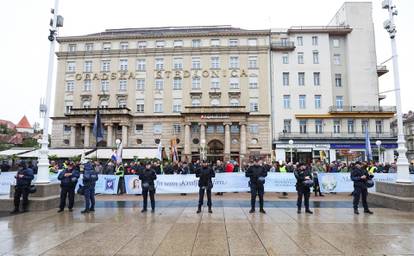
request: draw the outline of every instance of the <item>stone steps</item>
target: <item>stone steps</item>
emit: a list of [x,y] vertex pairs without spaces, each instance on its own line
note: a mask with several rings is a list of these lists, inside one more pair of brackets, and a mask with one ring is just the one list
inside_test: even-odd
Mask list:
[[368,202],[375,205],[405,211],[410,211],[410,212],[414,211],[414,184],[388,183],[390,182],[376,182],[376,192],[370,192],[368,198]]

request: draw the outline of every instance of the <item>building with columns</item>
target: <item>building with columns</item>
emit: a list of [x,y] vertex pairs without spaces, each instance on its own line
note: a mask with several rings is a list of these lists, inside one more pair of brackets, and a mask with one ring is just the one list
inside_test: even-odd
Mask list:
[[254,156],[269,157],[271,153],[270,78],[269,59],[270,53],[269,30],[248,30],[226,26],[204,26],[200,27],[176,27],[121,29],[109,29],[103,32],[89,35],[62,37],[58,38],[59,43],[57,80],[52,135],[52,147],[63,148],[94,148],[96,143],[91,131],[97,106],[99,107],[104,128],[105,139],[100,147],[114,148],[116,139],[121,139],[125,148],[156,148],[160,141],[169,152],[172,140],[177,141],[177,149],[181,159],[192,160],[200,158],[200,147],[205,148],[208,160],[233,160]]

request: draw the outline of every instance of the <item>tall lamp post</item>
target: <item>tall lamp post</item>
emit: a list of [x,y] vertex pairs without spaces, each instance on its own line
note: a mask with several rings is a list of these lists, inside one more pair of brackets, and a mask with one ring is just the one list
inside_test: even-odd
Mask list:
[[405,146],[405,140],[404,136],[402,115],[401,96],[399,78],[398,58],[396,42],[395,35],[396,37],[396,26],[394,22],[394,18],[398,13],[395,6],[391,0],[384,0],[382,3],[382,8],[388,10],[389,15],[389,19],[384,22],[384,27],[389,34],[391,41],[392,55],[393,65],[394,87],[396,100],[397,114],[397,118],[398,140],[397,139],[398,147],[397,151],[399,155],[397,162],[397,176],[396,183],[410,183],[412,182],[409,175],[409,170],[408,168],[409,164],[406,155],[407,150]]
[[54,5],[54,9],[52,9],[53,18],[51,19],[48,39],[50,43],[49,55],[47,84],[45,101],[40,104],[40,112],[43,119],[43,133],[41,141],[40,139],[41,149],[39,150],[38,165],[38,173],[36,183],[44,184],[50,182],[49,175],[49,171],[48,146],[49,142],[48,138],[49,128],[50,108],[50,104],[51,98],[53,73],[54,65],[55,43],[55,38],[57,34],[57,30],[59,27],[63,27],[63,17],[58,14],[58,6],[59,0],[55,0]]
[[294,141],[293,140],[289,140],[290,150],[290,163],[293,164],[293,147]]
[[382,144],[381,140],[378,140],[377,139],[376,144],[378,148],[378,163],[381,163],[381,144]]

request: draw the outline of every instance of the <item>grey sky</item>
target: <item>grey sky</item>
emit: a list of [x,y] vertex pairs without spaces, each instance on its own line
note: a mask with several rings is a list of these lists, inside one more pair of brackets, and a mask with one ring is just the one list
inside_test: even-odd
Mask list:
[[[183,0],[168,1],[164,0],[152,1],[136,0],[60,0],[59,14],[65,17],[64,27],[60,31],[60,35],[79,35],[101,31],[110,28],[165,26],[214,25],[231,25],[244,28],[258,28],[262,29],[288,27],[296,25],[326,25],[344,2],[340,0],[293,0],[285,1],[277,0],[233,1],[213,0],[205,1]],[[2,36],[0,43],[0,118],[17,122],[25,113],[31,123],[40,120],[38,110],[39,100],[45,93],[49,44],[47,40],[50,10],[53,6],[54,0],[2,0],[0,4],[0,20]],[[413,49],[414,0],[395,0],[399,13],[396,19],[402,96],[403,110],[414,109],[414,88],[410,75],[410,60],[414,60]],[[387,17],[387,12],[381,8],[381,0],[374,0],[373,5],[373,14],[375,25],[377,56],[378,64],[391,57],[390,41],[386,32],[382,27],[382,23]],[[393,89],[392,63],[388,61],[387,65],[391,72],[380,78],[380,91]],[[388,93],[381,105],[394,105],[394,93]]]

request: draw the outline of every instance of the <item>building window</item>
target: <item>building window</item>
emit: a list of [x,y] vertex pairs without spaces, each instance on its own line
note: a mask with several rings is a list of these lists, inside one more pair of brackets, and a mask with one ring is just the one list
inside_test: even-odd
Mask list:
[[162,113],[163,111],[163,101],[161,100],[155,100],[154,105],[154,113]]
[[67,133],[71,133],[71,126],[69,125],[64,125],[64,133],[69,134]]
[[314,72],[313,75],[314,84],[315,86],[319,86],[320,84],[320,72]]
[[179,113],[181,112],[182,100],[180,99],[174,99],[173,102],[173,113]]
[[147,42],[145,41],[138,41],[137,44],[137,48],[142,49],[146,48],[147,46]]
[[201,47],[201,40],[199,39],[195,39],[193,40],[192,41],[192,47],[195,48]]
[[155,123],[153,126],[153,133],[156,134],[162,134],[162,132],[163,128],[161,123]]
[[255,38],[252,38],[248,39],[248,46],[257,46],[257,39]]
[[306,95],[299,95],[299,108],[301,109],[305,109],[306,107]]
[[210,44],[212,47],[219,47],[220,45],[220,39],[211,39]]
[[231,134],[238,134],[240,133],[240,129],[238,125],[230,125],[230,130]]
[[173,61],[173,69],[177,70],[181,70],[183,67],[183,58],[179,57],[180,58],[174,58]]
[[239,78],[233,77],[231,77],[230,80],[230,89],[239,89]]
[[144,111],[144,100],[138,100],[136,101],[137,111],[139,113],[143,113]]
[[145,79],[137,79],[136,82],[136,90],[139,91],[144,91],[145,89]]
[[251,69],[256,69],[258,67],[257,64],[257,56],[249,56],[248,59],[248,68]]
[[341,59],[340,54],[334,54],[333,59],[334,64],[336,65],[340,65],[341,63]]
[[73,107],[73,103],[72,101],[68,101],[66,102],[65,103],[65,113],[70,113]]
[[158,70],[163,70],[164,68],[164,59],[162,58],[156,58],[155,61],[155,69]]
[[192,106],[201,106],[201,102],[200,99],[192,99]]
[[101,71],[104,72],[109,72],[110,70],[110,60],[102,60],[101,63]]
[[107,42],[105,43],[103,43],[103,45],[102,49],[105,51],[110,51],[111,49],[111,43]]
[[297,56],[298,58],[298,64],[304,64],[304,53],[302,52],[298,52]]
[[301,129],[299,129],[301,134],[306,134],[307,132],[307,120],[300,120],[299,123],[299,128]]
[[257,89],[258,87],[258,77],[249,77],[249,88],[252,89]]
[[312,44],[313,46],[317,46],[318,44],[318,36],[312,36]]
[[342,75],[340,74],[335,74],[335,83],[336,87],[342,87]]
[[119,99],[118,102],[118,108],[126,108],[127,107],[127,103],[126,99]]
[[139,71],[145,71],[146,69],[146,60],[144,59],[137,59],[136,66],[136,70]]
[[88,52],[92,52],[93,50],[94,44],[92,43],[86,43],[85,46],[85,51]]
[[177,78],[177,77],[173,79],[173,90],[181,90],[182,88],[182,80],[181,78]]
[[321,95],[315,95],[314,98],[315,96],[314,100],[315,98],[315,109],[320,109],[321,107]]
[[238,99],[234,99],[234,98],[230,100],[230,106],[240,106],[240,101]]
[[121,42],[120,45],[120,49],[124,51],[128,50],[128,42]]
[[229,39],[229,47],[237,47],[238,45],[238,39]]
[[323,124],[322,120],[318,119],[316,120],[315,121],[315,133],[319,134],[323,133]]
[[85,61],[84,64],[84,72],[88,73],[92,72],[92,61]]
[[155,46],[156,44],[156,48],[161,48],[165,47],[165,41],[163,40],[157,40]]
[[219,69],[220,67],[220,60],[218,56],[215,56],[211,57],[211,68],[214,69]]
[[352,133],[356,132],[354,130],[354,120],[349,120],[347,121],[348,133]]
[[286,38],[282,38],[280,39],[281,41],[281,45],[283,46],[287,46],[288,44],[288,39]]
[[220,134],[224,134],[224,126],[222,125],[216,125],[215,128],[216,133]]
[[195,90],[200,90],[201,88],[201,81],[200,77],[193,77],[192,80],[192,89]]
[[68,81],[67,80],[66,85],[65,91],[68,92],[72,92],[74,91],[75,83],[74,81]]
[[288,109],[292,108],[290,106],[290,95],[284,95],[283,98],[283,103],[284,109]]
[[136,124],[135,127],[135,133],[138,134],[142,134],[143,133],[143,129],[144,125],[142,124]]
[[235,56],[232,56],[230,57],[229,68],[234,69],[238,69],[239,67],[239,57]]
[[289,84],[289,72],[283,72],[282,77],[283,75],[283,84],[284,86],[288,86]]
[[284,120],[283,133],[291,133],[291,119],[286,119]]
[[128,69],[128,60],[126,59],[121,59],[120,62],[120,67],[119,67],[121,71],[127,71]]
[[176,135],[180,134],[181,132],[181,124],[177,123],[178,124],[173,124],[173,134]]
[[215,131],[215,126],[213,125],[207,125],[206,132],[208,134],[213,134]]
[[183,41],[181,40],[174,40],[173,45],[173,47],[183,47]]
[[200,57],[192,57],[192,69],[197,69],[197,70],[201,69],[201,61]]
[[162,91],[164,86],[164,80],[162,79],[156,79],[155,82],[155,90],[160,91]]
[[84,82],[83,91],[88,92],[92,91],[91,90],[91,81],[89,78],[88,80],[84,80]]
[[220,78],[211,78],[211,89],[220,89]]
[[212,107],[213,106],[219,106],[220,104],[220,103],[219,99],[212,99],[210,103]]
[[101,80],[101,91],[104,92],[108,92],[109,90],[109,81],[107,80]]
[[109,106],[109,104],[107,100],[102,100],[100,104],[100,107],[103,108],[108,108]]
[[376,133],[379,134],[383,133],[383,121],[381,120],[376,120]]
[[282,63],[285,64],[289,64],[289,57],[288,53],[284,53],[282,56]]
[[71,52],[75,52],[76,50],[76,44],[69,44],[68,47],[68,51]]
[[341,46],[340,45],[339,39],[333,39],[333,47],[337,48]]
[[334,133],[339,134],[341,129],[340,120],[334,120],[333,127]]
[[362,120],[361,122],[362,128],[362,132],[364,133],[368,131],[369,131],[369,121],[367,120]]
[[250,110],[250,112],[257,112],[259,111],[258,100],[257,98],[251,98],[249,102]]
[[344,103],[344,101],[343,96],[336,96],[336,108],[339,109],[343,109]]
[[68,61],[67,64],[67,72],[75,72],[76,70],[76,63],[73,61]]
[[302,36],[298,36],[297,39],[297,45],[299,46],[303,46],[303,37]]
[[259,125],[257,124],[250,124],[249,127],[249,132],[252,134],[258,134],[259,132]]
[[300,86],[304,86],[305,84],[305,73],[303,72],[299,72],[298,75],[298,85]]
[[119,91],[124,92],[127,90],[127,80],[119,80]]
[[319,64],[319,52],[317,51],[313,51],[313,64]]

